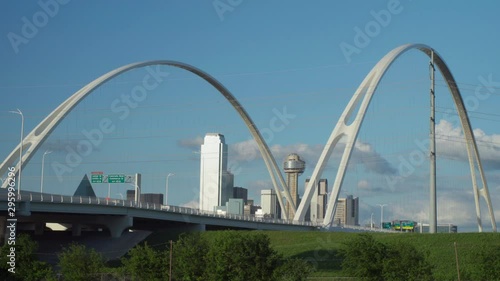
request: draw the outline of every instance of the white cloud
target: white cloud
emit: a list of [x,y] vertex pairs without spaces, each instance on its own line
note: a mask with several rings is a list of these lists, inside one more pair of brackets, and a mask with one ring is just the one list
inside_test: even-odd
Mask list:
[[[388,161],[377,152],[373,148],[370,144],[357,141],[351,158],[350,163],[355,164],[361,164],[365,166],[366,170],[372,172],[380,174],[394,174],[397,170],[392,167]],[[289,153],[297,153],[306,162],[306,166],[313,168],[316,164],[324,148],[324,145],[312,145],[300,143],[285,146],[281,145],[274,145],[270,147],[271,153],[275,157],[276,161],[280,162],[284,160]],[[262,158],[257,145],[253,139],[229,145],[229,159],[235,161],[245,161],[247,162]],[[334,154],[330,157],[337,158],[341,157],[340,152],[344,150],[345,143],[339,142],[338,144],[339,148],[334,150]]]
[[190,201],[185,203],[181,205],[181,207],[185,207],[189,208],[198,209],[199,207],[199,201],[197,200],[192,200]]
[[[474,197],[471,190],[466,192],[458,192],[454,191],[438,192],[437,205],[437,214],[438,224],[452,224],[457,225],[460,231],[477,231],[477,226]],[[406,219],[424,223],[429,223],[429,200],[428,195],[422,195],[418,196],[412,196],[410,201],[403,204],[392,204],[384,209],[384,216],[387,220],[400,219]],[[491,228],[490,218],[484,200],[481,200],[481,206],[482,224],[485,231]],[[500,212],[498,209],[495,213],[495,218],[499,218]],[[498,195],[497,198],[492,198],[492,201],[498,201]],[[375,206],[371,212],[378,210]]]
[[200,148],[201,144],[203,144],[203,137],[199,136],[194,137],[196,138],[188,139],[182,139],[177,142],[178,146],[187,148],[198,151]]
[[362,180],[358,181],[358,185],[357,183],[358,188],[366,190],[369,190],[371,187],[370,183],[366,180]]
[[[441,120],[436,126],[436,141],[438,157],[441,156],[455,160],[468,161],[467,152],[463,133],[460,126],[455,127],[449,122],[445,120]],[[495,169],[500,168],[500,135],[496,134],[488,135],[481,129],[474,129],[473,131],[479,150],[480,155],[484,168]]]

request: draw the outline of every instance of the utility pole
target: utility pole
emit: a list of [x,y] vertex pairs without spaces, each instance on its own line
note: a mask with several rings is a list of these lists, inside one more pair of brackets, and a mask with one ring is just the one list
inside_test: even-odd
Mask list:
[[457,244],[455,240],[454,245],[455,253],[456,261],[457,273],[458,277],[458,281],[460,281],[460,275],[459,264],[458,259]]
[[373,228],[373,212],[371,215],[370,226],[371,231]]
[[170,253],[169,270],[169,281],[173,280],[172,279],[172,264],[173,248],[173,242],[174,241],[170,240]]
[[430,90],[430,154],[429,152],[430,160],[430,195],[429,228],[429,233],[436,233],[437,227],[437,211],[436,188],[436,154],[435,131],[435,76],[434,57],[434,53],[431,49],[430,72],[430,77],[431,81]]

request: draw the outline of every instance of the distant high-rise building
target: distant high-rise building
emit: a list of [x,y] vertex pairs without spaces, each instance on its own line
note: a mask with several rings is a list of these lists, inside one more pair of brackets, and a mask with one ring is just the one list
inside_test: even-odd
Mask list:
[[[156,204],[160,205],[163,204],[164,195],[160,193],[142,193],[141,195],[140,202],[145,203]],[[127,190],[126,194],[128,202],[129,201],[134,201],[135,199],[135,190]]]
[[[317,187],[315,191],[311,200],[310,207],[310,220],[313,222],[322,222],[325,216],[326,212],[328,187],[328,183],[327,179],[320,179]],[[306,179],[305,184],[307,188],[310,179]]]
[[247,204],[248,196],[248,191],[246,188],[240,187],[234,187],[233,189],[233,193],[232,198],[241,199],[243,199],[244,203]]
[[337,200],[337,204],[334,219],[333,225],[351,225],[355,226],[359,225],[359,198],[357,197],[354,198],[352,195],[349,195],[345,198],[340,198]]
[[239,198],[230,198],[228,202],[226,203],[227,213],[230,214],[240,215],[244,215],[244,207],[245,205],[243,199]]
[[[296,207],[299,201],[298,188],[298,176],[304,172],[305,168],[305,162],[300,159],[299,155],[293,153],[288,155],[288,156],[284,162],[284,170],[287,175],[287,184],[290,195],[293,202]],[[288,219],[293,219],[295,215],[295,210],[291,206],[290,202],[286,202],[286,210]]]
[[[439,233],[456,233],[458,232],[458,228],[457,225],[453,224],[438,224],[436,228],[436,232]],[[424,233],[429,233],[429,224],[421,224],[419,223],[415,229],[415,232]]]
[[249,215],[254,215],[257,210],[260,209],[260,206],[255,206],[254,204],[254,200],[252,199],[247,199],[247,201],[244,207],[244,215],[251,216]]
[[272,218],[276,218],[277,216],[277,199],[276,194],[274,190],[270,189],[271,190],[261,190],[261,205],[262,211],[264,215],[267,215]]
[[200,173],[200,202],[199,206],[200,210],[214,211],[217,206],[224,206],[232,195],[234,177],[231,173],[227,171],[227,146],[223,135],[216,133],[207,133],[204,139],[204,142],[201,146]]

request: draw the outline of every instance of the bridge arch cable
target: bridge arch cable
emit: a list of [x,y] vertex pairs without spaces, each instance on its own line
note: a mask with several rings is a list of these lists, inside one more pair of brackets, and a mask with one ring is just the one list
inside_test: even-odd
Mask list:
[[[426,54],[439,69],[445,80],[458,114],[464,135],[472,180],[472,184],[476,209],[476,218],[479,231],[482,231],[481,213],[479,195],[485,200],[489,213],[493,231],[496,232],[496,223],[486,180],[477,145],[465,106],[456,81],[442,57],[429,46],[422,44],[406,44],[394,49],[384,56],[371,70],[360,85],[349,102],[332,132],[315,167],[304,193],[303,199],[298,207],[294,220],[299,221],[303,220],[308,209],[319,180],[330,156],[342,137],[346,139],[345,147],[333,186],[332,193],[328,201],[323,227],[330,227],[333,220],[338,198],[352,151],[367,109],[374,94],[381,80],[388,69],[399,56],[412,49],[417,49]],[[478,170],[482,188],[478,187],[476,172]],[[353,121],[351,116],[355,116]]]
[[[224,98],[232,105],[246,125],[257,144],[271,178],[272,183],[274,188],[285,219],[287,219],[283,200],[284,196],[288,202],[291,202],[291,207],[295,210],[296,208],[286,186],[283,176],[279,169],[275,159],[257,127],[244,108],[231,92],[221,83],[209,74],[191,65],[177,61],[165,60],[154,60],[129,64],[113,70],[101,76],[83,87],[63,102],[29,133],[23,140],[23,150],[22,161],[19,161],[19,153],[21,149],[21,143],[15,148],[0,165],[0,175],[6,174],[8,168],[14,166],[16,176],[22,168],[26,165],[45,140],[63,119],[86,97],[101,85],[113,78],[133,69],[150,66],[159,65],[171,66],[189,71],[207,82],[223,95]],[[8,180],[2,184],[2,188],[6,188],[8,184]],[[13,164],[17,161],[16,165]]]

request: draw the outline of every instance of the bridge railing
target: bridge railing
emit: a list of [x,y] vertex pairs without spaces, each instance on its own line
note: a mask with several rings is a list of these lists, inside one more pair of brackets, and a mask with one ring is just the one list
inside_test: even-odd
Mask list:
[[317,226],[316,222],[303,221],[305,222],[298,222],[290,220],[285,220],[273,218],[268,218],[258,217],[251,215],[243,215],[222,213],[206,211],[193,208],[179,206],[167,205],[144,202],[137,202],[129,200],[84,196],[72,196],[52,194],[34,193],[23,193],[18,197],[18,201],[42,202],[53,203],[85,204],[113,206],[144,209],[164,212],[177,213],[189,215],[205,216],[228,219],[246,221],[280,224],[290,224],[308,226]]

